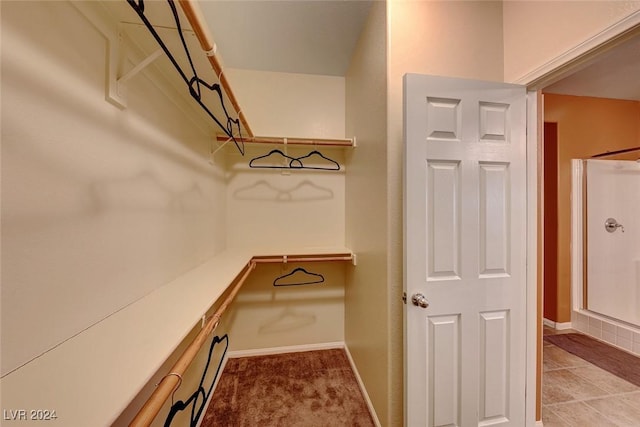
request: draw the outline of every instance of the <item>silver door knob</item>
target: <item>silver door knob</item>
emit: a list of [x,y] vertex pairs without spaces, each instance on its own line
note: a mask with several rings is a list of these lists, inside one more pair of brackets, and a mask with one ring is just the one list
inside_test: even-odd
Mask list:
[[426,308],[430,305],[429,304],[426,298],[423,294],[417,293],[411,297],[411,299],[412,303],[416,306],[423,307],[421,308]]

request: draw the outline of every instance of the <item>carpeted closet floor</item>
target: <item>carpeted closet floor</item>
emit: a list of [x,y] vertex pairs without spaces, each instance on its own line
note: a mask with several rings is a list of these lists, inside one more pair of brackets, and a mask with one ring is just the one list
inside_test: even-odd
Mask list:
[[325,350],[228,359],[202,423],[201,427],[257,427],[276,426],[280,427],[375,426],[345,352],[341,349]]

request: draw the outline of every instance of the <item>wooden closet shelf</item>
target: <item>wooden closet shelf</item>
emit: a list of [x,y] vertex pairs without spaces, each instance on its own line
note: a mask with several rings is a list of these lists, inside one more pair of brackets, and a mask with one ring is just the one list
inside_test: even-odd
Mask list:
[[[170,282],[72,337],[2,378],[3,405],[8,408],[53,408],[63,425],[110,425],[161,367],[181,342],[218,300],[229,291],[234,295],[257,262],[282,262],[286,258],[288,262],[326,261],[355,259],[353,253],[345,248],[312,249],[276,250],[228,249]],[[233,298],[228,298],[208,321],[206,329],[213,330],[223,311]],[[166,376],[162,389],[172,391],[176,376]],[[165,401],[166,396],[153,399]]]
[[[356,138],[335,139],[303,138],[273,137],[255,136],[253,137],[245,137],[241,139],[246,143],[265,144],[281,144],[294,145],[313,146],[336,147],[356,147]],[[216,138],[218,142],[226,142],[229,138],[225,135],[217,135]]]

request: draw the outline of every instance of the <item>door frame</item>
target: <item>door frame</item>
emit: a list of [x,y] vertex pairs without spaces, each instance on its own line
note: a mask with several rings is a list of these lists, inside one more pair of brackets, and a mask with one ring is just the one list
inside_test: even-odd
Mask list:
[[[543,278],[543,205],[542,200],[544,188],[540,179],[543,175],[543,131],[544,107],[542,97],[542,89],[568,76],[599,59],[602,55],[630,38],[640,35],[640,10],[626,17],[513,82],[527,87],[528,106],[527,117],[527,286],[527,345],[536,344],[535,351],[527,351],[526,396],[525,410],[527,421],[527,427],[542,426],[541,399],[542,362]],[[533,419],[529,416],[533,413],[537,414]]]

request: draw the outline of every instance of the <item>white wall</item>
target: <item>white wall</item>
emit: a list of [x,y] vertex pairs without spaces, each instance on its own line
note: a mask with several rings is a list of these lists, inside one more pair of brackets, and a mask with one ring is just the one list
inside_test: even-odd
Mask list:
[[504,3],[504,76],[506,82],[514,82],[601,32],[611,25],[640,10],[640,1],[610,1],[606,0],[594,1],[532,1],[508,0]]
[[[601,314],[640,326],[640,215],[640,163],[634,161],[590,160],[587,164],[587,262],[587,308]],[[621,228],[612,233],[605,230],[604,223],[608,218],[613,218],[624,226],[624,233]]]
[[217,253],[225,246],[225,184],[221,167],[207,163],[208,129],[194,123],[143,74],[136,76],[129,87],[129,108],[122,111],[105,101],[105,38],[68,2],[2,2],[2,375],[6,374]]

